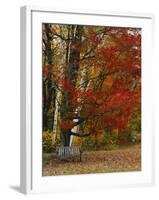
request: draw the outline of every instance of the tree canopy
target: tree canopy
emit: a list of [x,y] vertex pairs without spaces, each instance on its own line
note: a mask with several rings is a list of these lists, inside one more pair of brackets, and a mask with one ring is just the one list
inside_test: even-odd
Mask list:
[[133,128],[134,117],[139,121],[134,123],[140,123],[141,97],[141,29],[137,28],[109,27],[97,26],[75,25],[47,24],[43,24],[42,38],[43,40],[43,130],[51,129],[57,139],[57,132],[59,132],[59,138],[61,145],[70,146],[70,139],[71,135],[79,137],[87,137],[91,135],[96,137],[106,131],[112,131],[116,129],[122,134],[127,128]]

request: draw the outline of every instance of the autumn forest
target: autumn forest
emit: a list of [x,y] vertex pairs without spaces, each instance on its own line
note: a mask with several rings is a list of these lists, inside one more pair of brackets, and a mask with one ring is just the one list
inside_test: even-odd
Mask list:
[[141,38],[142,30],[138,28],[97,26],[43,23],[42,26],[42,92],[42,114],[43,122],[42,126],[43,172],[43,176],[92,173],[132,171],[136,171],[141,170]]

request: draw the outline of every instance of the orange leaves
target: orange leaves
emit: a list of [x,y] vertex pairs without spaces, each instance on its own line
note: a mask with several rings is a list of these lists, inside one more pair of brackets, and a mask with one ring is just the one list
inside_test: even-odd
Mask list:
[[85,38],[88,43],[89,41],[89,45],[90,43],[94,46],[98,45],[100,43],[100,39],[97,34],[95,30],[95,28],[91,27],[87,27],[87,30],[86,28],[84,34],[83,32],[84,38]]
[[73,128],[74,126],[74,122],[71,120],[65,120],[67,121],[63,121],[61,125],[61,128],[67,130],[69,130]]
[[134,77],[140,76],[141,70],[141,37],[140,32],[132,29],[122,28],[112,28],[112,31],[109,31],[108,36],[110,42],[98,49],[96,56],[96,58],[101,60],[100,64],[97,65],[101,65],[102,69],[107,70],[114,70],[121,71],[124,75],[124,71],[126,76],[128,74]]
[[48,77],[50,73],[51,75],[52,76],[54,80],[58,81],[59,79],[59,77],[61,77],[63,72],[63,68],[61,66],[46,64],[48,65],[44,65],[43,68],[43,77]]
[[103,132],[98,130],[98,131],[93,132],[92,135],[92,136],[96,138],[97,137],[103,134]]
[[108,102],[108,106],[113,106],[111,105],[118,106],[119,106],[124,103],[129,101],[129,98],[130,100],[133,94],[131,91],[125,90],[119,90],[114,92],[110,95]]
[[43,68],[43,76],[46,77],[47,77],[49,73],[52,73],[53,69],[53,65],[44,65]]
[[132,29],[131,30],[126,28],[125,29],[123,28],[120,28],[116,29],[116,31],[110,33],[112,39],[116,44],[119,48],[120,49],[137,46],[141,45],[141,36],[142,35],[138,34],[139,30],[137,33]]
[[64,90],[68,90],[72,93],[75,92],[75,88],[71,82],[71,81],[65,78],[61,79],[63,78],[60,79],[60,84],[61,88],[66,89]]
[[[65,114],[66,121],[62,122],[61,127],[66,130],[73,128],[74,125],[68,116],[69,111],[73,117],[76,112],[79,118],[86,119],[84,123],[87,128],[91,129],[96,128],[93,132],[96,137],[103,128],[112,129],[116,128],[122,130],[126,128],[130,117],[136,108],[140,106],[141,96],[141,30],[136,28],[105,27],[83,26],[82,40],[79,43],[71,41],[73,37],[67,38],[70,40],[63,40],[70,36],[70,27],[61,25],[55,26],[54,24],[54,29],[51,30],[58,45],[56,46],[58,54],[54,55],[54,59],[55,66],[51,65],[43,66],[43,75],[47,77],[50,72],[55,82],[56,80],[57,87],[65,97],[66,105],[67,109]],[[65,64],[66,55],[66,48],[67,44],[70,49],[67,53],[74,52],[73,59],[68,58],[67,62]],[[72,78],[71,74],[76,73],[77,77],[76,78]],[[62,67],[57,65],[61,63]],[[80,56],[77,56],[77,51]],[[76,66],[74,68],[69,66]]]
[[105,47],[100,50],[100,54],[104,57],[107,62],[111,62],[116,58],[117,52],[117,51],[114,46],[107,46],[109,47]]

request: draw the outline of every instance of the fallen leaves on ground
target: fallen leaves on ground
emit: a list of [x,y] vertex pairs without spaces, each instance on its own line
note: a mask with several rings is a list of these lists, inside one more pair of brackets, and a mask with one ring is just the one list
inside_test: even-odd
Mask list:
[[124,148],[108,151],[85,151],[82,156],[82,162],[79,162],[79,160],[65,161],[61,161],[57,162],[57,161],[53,159],[43,166],[43,176],[63,175],[80,174],[101,173],[115,172],[136,171],[140,171],[141,169],[141,147],[140,145],[136,145],[136,146]]

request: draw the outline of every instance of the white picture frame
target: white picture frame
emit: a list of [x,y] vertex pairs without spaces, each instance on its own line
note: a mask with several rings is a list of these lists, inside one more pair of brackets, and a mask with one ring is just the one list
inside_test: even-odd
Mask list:
[[[152,78],[151,74],[152,60],[153,20],[153,15],[149,14],[128,13],[82,10],[74,10],[70,11],[61,9],[55,9],[31,6],[25,6],[21,8],[21,158],[21,192],[26,194],[31,193],[56,192],[71,191],[76,191],[92,189],[105,189],[109,187],[129,186],[150,185],[154,184],[154,140],[153,117],[153,109]],[[104,174],[79,175],[42,177],[42,161],[41,128],[42,119],[41,92],[41,68],[36,66],[41,66],[41,58],[42,54],[41,47],[41,22],[80,24],[131,27],[142,27],[142,139],[142,168],[141,172],[110,173]]]

